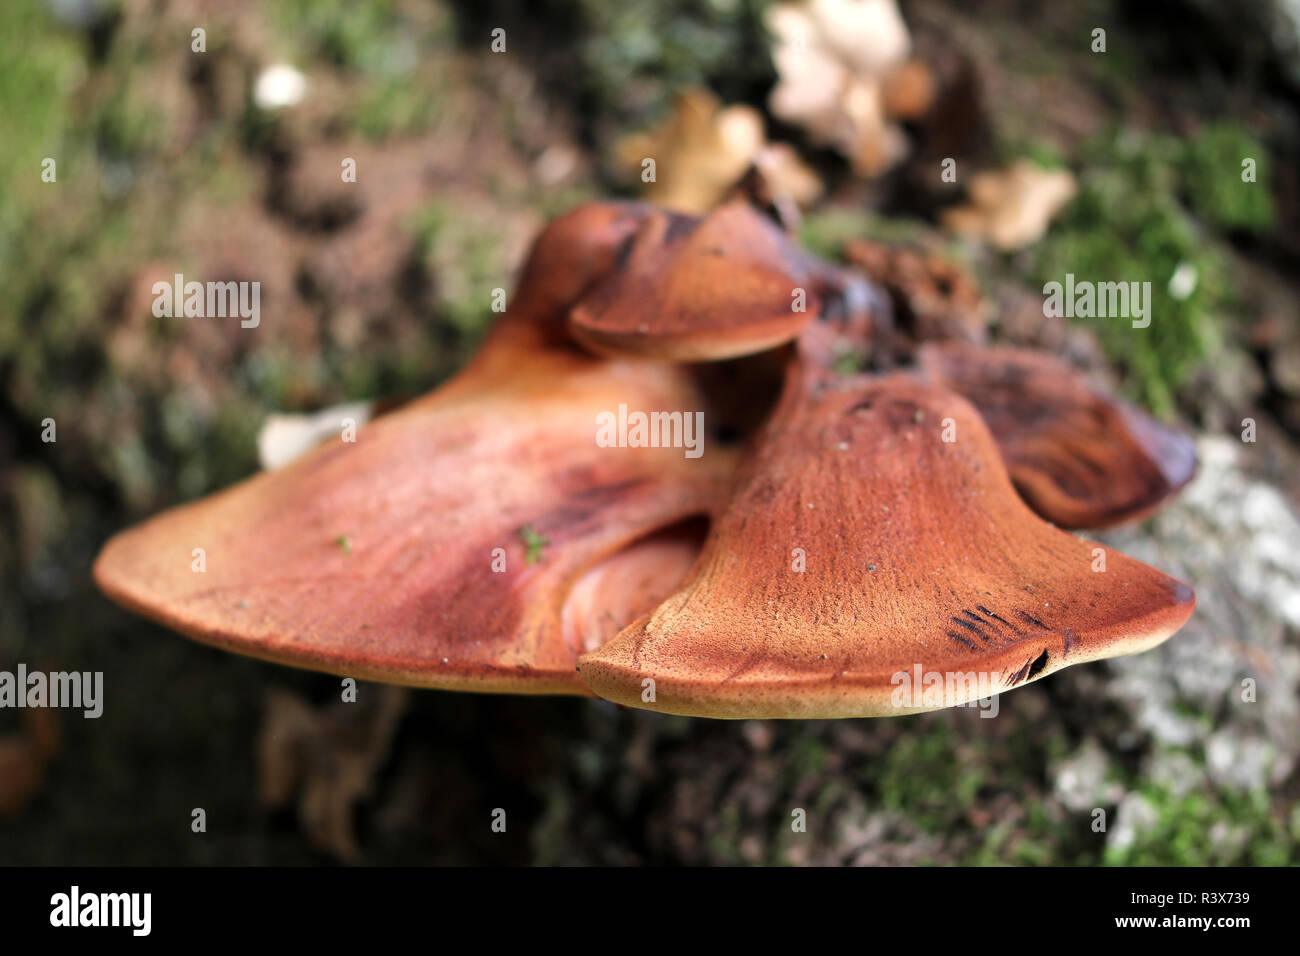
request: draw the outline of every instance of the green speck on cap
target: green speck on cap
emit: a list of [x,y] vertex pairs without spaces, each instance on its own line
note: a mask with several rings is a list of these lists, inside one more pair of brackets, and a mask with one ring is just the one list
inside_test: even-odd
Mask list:
[[527,564],[532,565],[543,559],[543,548],[549,544],[549,540],[543,535],[537,532],[530,524],[520,529],[519,534],[525,546],[525,559]]

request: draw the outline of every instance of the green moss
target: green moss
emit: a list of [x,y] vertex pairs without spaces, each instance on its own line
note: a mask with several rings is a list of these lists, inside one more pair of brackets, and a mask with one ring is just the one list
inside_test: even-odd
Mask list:
[[[1256,232],[1269,229],[1274,223],[1275,215],[1270,187],[1271,163],[1265,146],[1243,129],[1231,123],[1217,123],[1209,126],[1179,149],[1176,164],[1181,180],[1182,194],[1194,211],[1213,227],[1226,231],[1238,230]],[[1253,181],[1244,181],[1246,171],[1242,164],[1247,160],[1254,160]]]
[[16,181],[24,179],[39,182],[39,159],[53,154],[68,126],[69,94],[83,71],[74,36],[57,28],[36,0],[13,0],[0,6],[0,113],[4,116],[5,149],[0,151],[0,188],[6,196]]
[[1122,848],[1109,846],[1103,860],[1108,865],[1175,866],[1230,865],[1256,865],[1275,866],[1295,864],[1300,858],[1300,841],[1294,819],[1289,822],[1264,793],[1247,794],[1201,790],[1177,797],[1162,788],[1149,786],[1139,791],[1150,803],[1157,813],[1156,825],[1139,831],[1131,845]]
[[317,57],[339,69],[379,73],[392,68],[384,63],[401,34],[402,23],[394,4],[388,0],[367,0],[351,3],[346,0],[277,0],[272,7],[271,22],[296,52]]
[[[439,4],[427,6],[400,5],[389,0],[276,0],[271,19],[289,56],[303,65],[312,60],[346,74],[355,91],[342,106],[344,122],[368,139],[376,140],[416,134],[433,126],[439,117],[449,63],[444,55],[454,45],[455,20],[446,6]],[[258,135],[268,119],[250,117],[250,133]]]
[[836,375],[849,376],[857,374],[863,370],[868,356],[864,349],[848,346],[837,346],[832,359],[832,368]]
[[507,269],[501,257],[502,243],[478,222],[457,213],[442,202],[433,202],[411,217],[409,227],[415,237],[417,252],[430,273],[437,278],[439,299],[449,325],[472,343],[486,330],[495,316],[492,310],[494,288],[508,288]]
[[528,565],[533,565],[544,559],[544,548],[550,544],[549,539],[529,525],[520,529],[520,537],[525,546],[525,560]]
[[[1061,281],[1070,272],[1080,281],[1151,283],[1150,326],[1139,330],[1124,319],[1078,319],[1097,330],[1111,357],[1131,371],[1135,395],[1159,413],[1172,407],[1176,392],[1222,340],[1222,313],[1230,294],[1224,256],[1179,198],[1181,161],[1185,150],[1177,140],[1123,134],[1098,140],[1085,149],[1079,196],[1038,249],[1035,271],[1040,282]],[[1195,287],[1179,296],[1171,292],[1170,281],[1179,267],[1195,276]]]
[[829,208],[808,215],[800,226],[799,239],[804,246],[823,258],[837,258],[845,241],[861,238],[882,242],[902,244],[916,244],[928,231],[923,223],[907,219],[883,217],[875,213],[843,208]]
[[1019,159],[1027,159],[1046,169],[1062,168],[1068,165],[1067,158],[1056,144],[1039,138],[1008,139],[999,144],[999,152],[1006,166]]
[[641,126],[670,109],[673,97],[685,87],[709,86],[728,102],[753,96],[774,78],[762,14],[772,0],[625,0],[616,4],[597,0],[570,0],[556,4],[554,21],[572,24],[574,68],[567,75],[578,101],[593,105],[595,113],[625,128]]
[[[4,147],[0,151],[0,284],[6,302],[13,306],[12,290],[7,281],[19,274],[16,264],[29,240],[28,218],[67,187],[70,157],[64,148],[71,121],[71,96],[83,70],[74,37],[59,30],[35,0],[17,0],[0,5],[0,116],[4,117]],[[47,157],[55,159],[57,180],[53,183],[42,182],[42,161]]]
[[[94,122],[94,140],[102,163],[110,164],[110,173],[118,166],[124,166],[145,153],[157,149],[163,139],[157,119],[149,113],[148,108],[141,100],[140,89],[124,81],[111,92],[97,110]],[[121,191],[110,179],[105,186],[112,192]]]
[[[982,759],[966,759],[959,751],[958,740],[946,722],[935,721],[925,725],[918,721],[914,731],[897,737],[878,765],[874,764],[866,770],[866,780],[876,791],[878,800],[883,807],[906,815],[920,827],[935,832],[942,832],[957,824],[972,805],[985,779],[987,762]],[[968,744],[982,750],[982,742],[974,741]]]
[[388,79],[374,85],[362,98],[359,105],[353,112],[352,124],[362,136],[373,141],[379,141],[388,138],[415,134],[433,125],[438,115],[438,100],[428,95],[428,91],[413,85],[404,79]]

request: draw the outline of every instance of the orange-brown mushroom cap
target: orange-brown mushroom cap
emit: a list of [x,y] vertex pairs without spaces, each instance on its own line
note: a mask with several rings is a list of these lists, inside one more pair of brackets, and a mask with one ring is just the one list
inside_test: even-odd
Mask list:
[[773,222],[743,200],[733,200],[701,219],[676,213],[657,212],[646,218],[623,252],[617,265],[578,302],[569,316],[570,331],[583,346],[602,354],[654,357],[674,361],[712,361],[756,353],[791,341],[821,308],[819,288],[829,270],[803,251]]
[[1147,516],[1193,478],[1198,463],[1192,438],[1168,428],[1134,407],[1094,391],[1083,374],[1050,354],[1008,347],[987,348],[957,343],[928,343],[918,351],[918,364],[930,381],[964,395],[976,406],[996,439],[1014,483],[1031,506],[1046,519],[1066,528],[1101,527]]
[[[95,563],[95,581],[113,600],[200,641],[272,661],[344,675],[428,687],[531,693],[587,693],[574,674],[576,656],[649,608],[679,580],[700,543],[689,519],[717,508],[733,475],[734,452],[707,444],[696,459],[673,447],[602,447],[597,441],[599,416],[624,404],[633,409],[695,412],[703,401],[687,371],[651,362],[599,359],[558,340],[550,320],[567,284],[574,295],[613,253],[613,245],[596,243],[578,262],[559,256],[553,281],[535,270],[532,289],[512,309],[471,364],[447,385],[358,430],[355,442],[331,441],[281,469],[255,476],[225,491],[168,512],[112,538]],[[596,222],[615,234],[626,219],[596,208]],[[545,233],[533,257],[548,253]]]
[[655,214],[654,207],[638,202],[596,201],[582,204],[550,221],[533,243],[520,275],[514,300],[527,306],[511,312],[522,313],[529,322],[539,322],[554,329],[560,337],[568,339],[564,327],[568,309],[598,280],[615,267],[619,251],[647,218]]
[[[1037,518],[1015,493],[993,438],[973,407],[959,396],[899,374],[840,387],[802,366],[791,377],[782,401],[740,472],[738,487],[689,576],[657,609],[578,661],[580,677],[596,694],[623,704],[679,714],[737,718],[798,718],[894,715],[960,704],[1036,679],[1069,664],[1144,650],[1164,640],[1186,621],[1195,603],[1190,588],[1144,564],[1085,542]],[[917,675],[938,675],[944,690],[938,698],[921,695]]]

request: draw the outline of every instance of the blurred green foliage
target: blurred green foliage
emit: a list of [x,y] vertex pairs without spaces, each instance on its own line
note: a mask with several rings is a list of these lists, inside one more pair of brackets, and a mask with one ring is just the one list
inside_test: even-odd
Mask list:
[[929,830],[946,828],[958,822],[974,803],[988,771],[987,748],[982,741],[972,742],[979,754],[975,760],[964,760],[958,749],[958,740],[946,726],[935,724],[928,728],[899,738],[886,753],[879,766],[868,768],[866,777],[878,792],[883,808],[906,814],[922,828]]
[[272,7],[271,24],[282,37],[292,39],[302,52],[314,54],[337,68],[372,75],[391,75],[410,65],[403,59],[393,59],[393,50],[406,35],[404,23],[395,4],[385,0],[358,3],[345,0],[276,0]]
[[727,102],[750,98],[774,77],[762,15],[773,0],[626,0],[614,4],[600,0],[566,0],[556,4],[556,14],[576,23],[573,33],[578,61],[567,80],[577,85],[578,98],[609,114],[614,122],[635,128],[669,109],[675,94],[690,86],[708,86]]
[[[1232,123],[1220,122],[1209,125],[1192,139],[1167,139],[1164,144],[1180,177],[1182,195],[1197,215],[1214,228],[1225,231],[1261,232],[1271,228],[1275,220],[1274,207],[1269,185],[1272,180],[1271,162],[1266,147],[1246,130]],[[1244,182],[1244,160],[1254,160],[1254,182]]]
[[1163,866],[1285,866],[1294,861],[1300,848],[1300,813],[1293,811],[1289,820],[1283,817],[1265,792],[1238,793],[1206,787],[1184,794],[1173,794],[1166,789],[1146,783],[1137,789],[1155,813],[1155,824],[1139,828],[1131,845],[1108,847],[1103,860],[1108,865]]
[[68,99],[85,71],[76,38],[53,28],[47,15],[34,0],[18,0],[0,5],[0,113],[4,127],[4,147],[0,151],[0,277],[6,303],[14,303],[14,289],[6,285],[20,275],[15,265],[27,243],[30,219],[45,205],[57,187],[41,180],[43,158],[50,157],[60,161],[55,170],[66,177],[69,171],[64,160],[70,122]]
[[872,210],[840,207],[829,207],[810,211],[801,223],[798,236],[800,243],[819,256],[830,259],[837,258],[845,242],[857,238],[890,243],[911,244],[928,235],[926,225],[922,221],[900,217],[886,217]]
[[[1223,125],[1211,127],[1192,139],[1127,132],[1100,137],[1081,150],[1080,194],[1038,248],[1035,269],[1039,282],[1060,281],[1067,272],[1081,281],[1151,281],[1151,325],[1137,330],[1127,322],[1107,319],[1078,319],[1097,330],[1112,357],[1131,371],[1137,396],[1159,413],[1171,410],[1178,390],[1223,340],[1223,314],[1233,299],[1231,280],[1214,228],[1262,228],[1272,217],[1267,181],[1267,159],[1262,146],[1238,130]],[[1259,181],[1249,184],[1241,180],[1241,157],[1248,154],[1259,159]],[[1195,277],[1192,289],[1171,289],[1170,280],[1180,268]]]
[[352,2],[345,0],[273,0],[270,20],[287,55],[301,65],[314,61],[346,75],[354,91],[345,104],[348,124],[366,138],[376,141],[420,132],[434,125],[440,116],[445,88],[445,56],[454,47],[456,24],[451,8],[443,3],[416,7],[387,0]]
[[443,201],[435,201],[415,213],[410,219],[408,227],[415,237],[416,254],[432,274],[439,277],[437,293],[449,324],[467,343],[475,343],[486,331],[494,318],[491,299],[483,294],[484,289],[501,288],[509,291],[507,277],[501,274],[498,254],[499,240],[476,223],[456,214],[456,210]]

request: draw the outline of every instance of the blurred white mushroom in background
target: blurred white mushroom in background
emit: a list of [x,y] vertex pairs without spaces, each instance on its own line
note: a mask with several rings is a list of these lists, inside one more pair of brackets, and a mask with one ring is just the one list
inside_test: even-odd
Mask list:
[[259,463],[264,470],[272,470],[287,464],[328,438],[341,438],[351,427],[353,431],[373,418],[375,402],[358,402],[328,407],[315,413],[297,414],[273,414],[268,416],[257,437]]
[[289,64],[277,63],[263,69],[256,79],[253,94],[254,101],[258,107],[264,110],[273,110],[296,105],[306,96],[307,79],[304,74]]
[[908,139],[895,120],[916,118],[926,112],[935,96],[932,71],[911,57],[911,37],[894,0],[813,0],[809,3],[782,3],[770,9],[765,20],[776,41],[771,53],[780,80],[768,100],[773,115],[802,127],[815,143],[834,148],[849,160],[856,174],[869,178],[881,174],[904,158],[908,150]]

